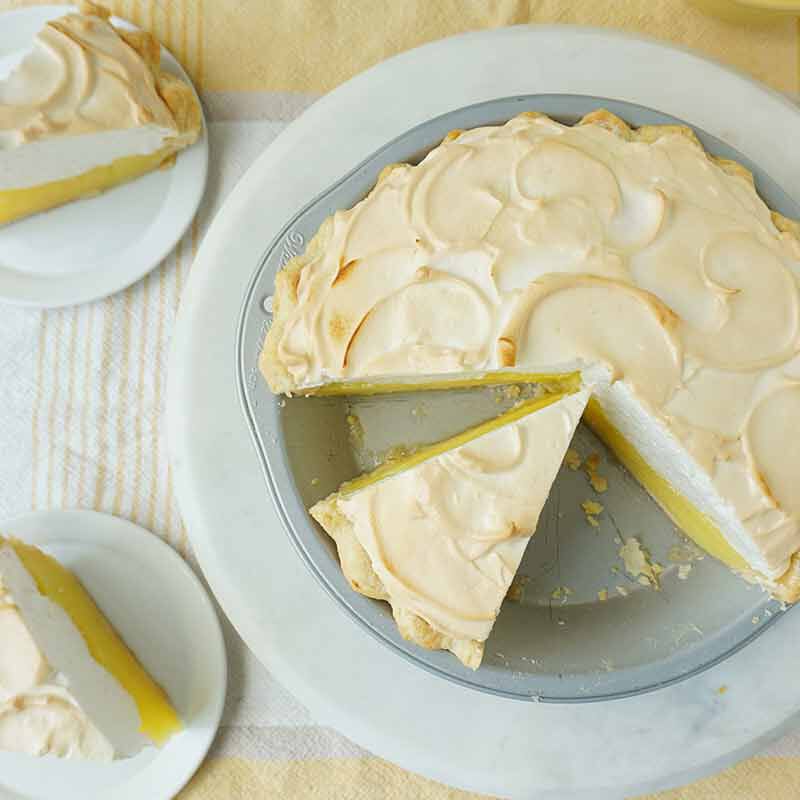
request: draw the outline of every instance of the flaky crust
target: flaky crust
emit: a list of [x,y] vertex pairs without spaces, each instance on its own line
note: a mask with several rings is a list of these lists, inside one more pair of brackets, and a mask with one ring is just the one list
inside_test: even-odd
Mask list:
[[342,571],[354,590],[368,597],[389,602],[398,628],[403,638],[425,648],[435,650],[450,650],[467,668],[476,669],[481,663],[484,645],[476,640],[452,638],[435,630],[427,621],[408,609],[393,604],[383,584],[373,568],[369,556],[358,540],[349,519],[338,509],[338,495],[334,494],[314,505],[310,510],[311,515],[323,528],[336,544]]

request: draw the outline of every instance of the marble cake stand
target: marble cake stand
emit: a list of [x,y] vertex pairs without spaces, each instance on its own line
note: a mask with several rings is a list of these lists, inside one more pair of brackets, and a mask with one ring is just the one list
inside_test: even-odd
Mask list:
[[800,660],[800,613],[789,613],[753,644],[712,670],[675,686],[631,699],[580,705],[552,705],[505,700],[453,685],[405,662],[358,628],[338,608],[299,561],[273,510],[236,396],[235,328],[245,286],[270,240],[294,212],[382,144],[416,124],[448,110],[495,97],[534,93],[580,93],[628,100],[681,117],[732,144],[796,193],[800,184],[800,111],[783,97],[726,68],[681,49],[604,30],[564,27],[520,27],[460,36],[429,45],[382,63],[318,101],[265,151],[230,196],[203,243],[184,297],[172,356],[168,403],[170,446],[179,500],[198,559],[223,608],[255,654],[317,717],[371,751],[409,769],[462,788],[517,798],[621,798],[687,782],[749,755],[794,723],[800,708],[800,689],[795,666]]

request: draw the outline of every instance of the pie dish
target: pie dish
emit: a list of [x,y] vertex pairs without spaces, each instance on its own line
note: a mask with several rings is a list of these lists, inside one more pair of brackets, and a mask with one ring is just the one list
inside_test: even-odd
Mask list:
[[597,111],[568,127],[537,113],[520,115],[506,124],[453,133],[417,166],[389,166],[365,200],[325,222],[304,253],[290,261],[276,279],[275,319],[262,352],[261,368],[273,391],[291,393],[388,391],[415,386],[444,387],[452,379],[477,383],[502,371],[517,371],[519,381],[545,372],[556,382],[577,364],[602,363],[613,372],[610,386],[596,389],[585,417],[686,533],[747,579],[758,581],[779,598],[793,603],[799,593],[797,502],[792,490],[800,465],[792,437],[800,411],[797,384],[798,303],[796,277],[800,255],[800,226],[769,209],[758,196],[748,171],[736,163],[708,156],[689,127],[666,125],[631,128],[609,112]]
[[85,1],[78,12],[48,22],[37,36],[32,50],[0,85],[0,225],[76,200],[95,195],[171,163],[177,153],[197,140],[203,123],[198,101],[190,85],[160,69],[161,44],[148,33],[114,28],[106,9]]
[[73,574],[39,548],[17,540],[0,538],[0,680],[0,750],[10,750],[34,756],[52,755],[57,757],[104,761],[135,756],[147,745],[163,746],[183,725],[165,692],[148,674]]

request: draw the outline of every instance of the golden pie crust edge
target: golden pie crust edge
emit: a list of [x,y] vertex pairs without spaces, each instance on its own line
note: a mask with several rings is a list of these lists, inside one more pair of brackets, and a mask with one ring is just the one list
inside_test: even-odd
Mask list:
[[353,589],[368,597],[389,602],[398,628],[403,638],[427,649],[438,650],[449,650],[468,668],[477,669],[481,662],[484,648],[483,643],[476,640],[451,637],[437,631],[424,619],[406,608],[392,604],[383,584],[373,568],[369,556],[357,538],[350,521],[338,508],[337,495],[335,494],[319,502],[310,509],[311,514],[336,544],[342,571]]

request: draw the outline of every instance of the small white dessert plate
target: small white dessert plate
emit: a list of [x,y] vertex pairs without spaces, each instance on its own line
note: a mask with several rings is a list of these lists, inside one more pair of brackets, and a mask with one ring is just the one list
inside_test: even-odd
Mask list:
[[166,544],[154,535],[124,519],[89,511],[37,511],[0,523],[2,532],[39,546],[74,572],[153,677],[167,690],[186,727],[160,750],[149,746],[134,758],[102,764],[0,753],[0,799],[5,800],[46,800],[57,796],[62,800],[167,800],[179,793],[205,758],[220,723],[226,693],[227,663],[221,628],[211,600],[191,568]]
[[[208,144],[205,126],[198,142],[178,155],[175,165],[171,169],[159,170],[90,199],[82,200],[0,227],[0,302],[35,307],[60,307],[96,300],[117,292],[140,279],[170,253],[193,219],[203,196],[207,176]],[[47,21],[70,12],[63,6],[43,6],[0,13],[0,78],[5,77],[31,47],[34,37]],[[190,83],[188,76],[172,55],[162,48],[162,62],[165,68]],[[114,17],[114,23],[122,27],[135,27]]]

